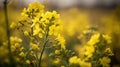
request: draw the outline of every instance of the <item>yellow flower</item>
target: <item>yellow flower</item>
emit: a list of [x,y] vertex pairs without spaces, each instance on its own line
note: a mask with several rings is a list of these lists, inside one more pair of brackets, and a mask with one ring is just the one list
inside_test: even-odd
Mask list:
[[32,18],[33,25],[32,23],[31,27],[34,27],[37,22],[39,22],[39,19],[41,15],[39,13],[33,20]]
[[21,46],[20,51],[23,51],[24,47],[22,47]]
[[21,39],[17,37],[12,37],[11,35],[10,40],[12,45],[13,43],[18,42],[18,43],[22,42],[22,39]]
[[55,58],[57,59],[53,60],[54,65],[55,64],[59,64],[60,63],[60,59],[59,58]]
[[26,56],[24,52],[21,52],[19,55],[19,56],[24,57]]
[[36,44],[30,43],[31,48],[34,50],[35,50],[39,51],[40,49],[38,45]]
[[36,12],[37,10],[38,9],[43,11],[44,7],[43,5],[42,5],[38,2],[33,2],[35,3],[29,4],[29,8],[34,9],[35,9]]
[[27,36],[29,35],[28,31],[24,31],[24,35]]
[[101,34],[97,33],[93,35],[88,42],[89,45],[93,45],[99,42],[99,39],[100,35]]
[[24,9],[22,13],[21,12],[22,17],[25,17],[28,18],[26,17],[33,18],[39,14],[42,14],[44,11],[44,6],[42,5],[38,2],[34,2],[34,3],[28,5],[30,6],[26,9],[25,7]]
[[110,65],[109,64],[111,61],[109,57],[102,57],[104,58],[100,59],[100,63],[101,63],[103,67],[109,67]]
[[79,64],[80,59],[76,56],[74,56],[70,58],[69,61],[70,64]]
[[30,51],[30,55],[33,56],[34,56],[34,52],[32,51]]
[[52,19],[52,13],[48,11],[47,11],[44,16],[44,18],[49,19],[49,20]]
[[43,18],[42,17],[40,21],[45,23],[48,24],[49,23],[49,19],[48,21],[46,17],[44,17],[44,14],[41,15]]
[[18,38],[16,38],[16,41],[20,43],[21,41],[22,43],[22,39]]
[[60,27],[60,26],[53,25],[49,27],[49,35],[52,35],[57,36],[60,30],[61,30]]
[[39,38],[43,38],[43,34],[41,33],[39,33]]
[[109,45],[112,41],[111,40],[112,38],[111,37],[107,35],[103,35],[103,39],[104,37],[107,42]]
[[93,53],[95,50],[94,46],[86,46],[85,49],[85,54],[87,57],[88,58],[92,57]]
[[20,45],[19,43],[15,43],[15,47],[17,48],[21,46]]
[[66,67],[62,65],[61,67]]
[[24,61],[28,64],[30,64],[30,60],[28,60]]
[[79,62],[80,66],[81,67],[92,67],[92,64],[89,62],[81,61]]
[[55,31],[55,27],[56,29],[55,25],[53,25],[49,27],[49,35],[53,35]]
[[21,16],[28,17],[27,12],[26,14],[27,10],[28,9],[24,8],[21,14]]
[[20,44],[19,43],[15,43],[11,45],[11,50],[12,52],[17,51],[15,50],[20,48]]
[[59,18],[60,17],[59,13],[58,15],[56,11],[53,11],[52,14],[54,18]]
[[107,52],[109,56],[113,56],[114,55],[110,48],[106,48],[105,51],[106,52]]
[[16,22],[12,22],[10,25],[10,28],[13,29],[17,26],[15,23]]
[[13,53],[16,49],[17,48],[13,45],[11,45],[11,50]]
[[[58,20],[59,18],[59,13],[58,15],[56,11],[51,12],[47,11],[46,13],[42,13],[41,16],[42,16],[41,21],[42,22],[43,22],[47,24],[51,22],[52,21]],[[55,21],[55,23],[56,23],[56,22]]]
[[65,39],[59,34],[56,39],[57,39],[57,40],[61,46],[62,49],[66,49],[65,44]]
[[20,60],[20,58],[16,57],[14,57],[17,62],[21,61]]
[[33,35],[37,35],[40,31],[40,27],[38,23],[37,25],[36,23],[35,28],[33,31]]
[[55,54],[59,55],[60,54],[60,50],[55,50]]
[[79,64],[80,66],[81,67],[92,67],[91,63],[87,62],[86,62],[83,60],[82,60],[76,56],[74,56],[70,58],[69,61],[70,64]]

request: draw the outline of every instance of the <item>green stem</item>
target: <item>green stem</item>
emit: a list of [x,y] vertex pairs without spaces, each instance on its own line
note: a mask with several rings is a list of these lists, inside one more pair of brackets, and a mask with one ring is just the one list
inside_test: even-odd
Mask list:
[[39,63],[38,56],[37,52],[35,50],[35,53],[36,57],[35,55],[36,61],[36,66],[39,67]]
[[42,56],[44,51],[47,44],[47,38],[46,36],[45,41],[43,47],[41,51],[40,57],[39,66],[40,67],[42,59]]
[[8,54],[11,64],[11,66],[14,66],[13,56],[12,55],[10,42],[10,32],[9,27],[8,18],[7,7],[8,1],[6,0],[4,2],[4,11],[5,17],[6,29],[7,36],[8,44],[8,49],[9,53]]
[[49,29],[49,25],[48,25],[45,37],[45,39],[42,50],[41,51],[39,63],[39,67],[41,66],[42,56],[44,51],[47,44],[48,40],[47,41]]

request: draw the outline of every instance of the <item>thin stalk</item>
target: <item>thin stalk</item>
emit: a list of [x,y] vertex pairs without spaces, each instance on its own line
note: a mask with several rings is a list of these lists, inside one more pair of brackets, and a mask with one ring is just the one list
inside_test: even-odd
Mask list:
[[44,51],[47,44],[47,38],[46,36],[45,41],[43,47],[41,51],[40,57],[39,66],[40,67],[42,59],[42,56]]
[[43,54],[48,41],[47,38],[48,38],[49,26],[49,24],[46,32],[45,39],[42,50],[41,51],[39,63],[39,67],[41,66],[42,56]]
[[36,57],[35,55],[36,61],[36,66],[39,67],[39,61],[37,52],[35,50],[35,53]]
[[8,54],[11,64],[11,66],[14,66],[13,56],[12,55],[10,42],[10,34],[9,25],[8,18],[7,7],[8,1],[6,0],[4,0],[4,11],[5,17],[6,29],[7,36],[8,44],[8,48],[9,54]]

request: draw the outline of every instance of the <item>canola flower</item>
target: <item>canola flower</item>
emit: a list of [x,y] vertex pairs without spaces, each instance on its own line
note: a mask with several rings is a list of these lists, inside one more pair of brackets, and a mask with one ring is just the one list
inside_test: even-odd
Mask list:
[[24,57],[26,56],[24,52],[21,52],[19,55],[19,56]]
[[[23,12],[21,14],[22,18],[19,21],[18,25],[14,24],[14,23],[10,25],[11,30],[12,29],[16,27],[21,31],[24,37],[24,38],[14,37],[12,36],[10,37],[12,54],[13,54],[16,64],[18,63],[18,67],[22,64],[25,66],[30,67],[41,67],[44,59],[42,56],[43,56],[43,53],[45,53],[45,49],[51,47],[49,48],[53,50],[49,51],[51,52],[47,51],[52,55],[47,54],[47,52],[46,50],[46,55],[53,57],[52,59],[52,63],[48,65],[54,66],[53,67],[57,65],[60,67],[98,67],[100,66],[107,67],[111,66],[109,64],[111,61],[109,57],[109,56],[113,56],[113,54],[111,50],[107,45],[111,43],[111,38],[110,36],[98,33],[95,33],[86,44],[84,54],[84,58],[80,58],[73,54],[76,54],[70,50],[67,49],[65,45],[65,41],[64,37],[60,34],[61,26],[60,15],[55,11],[49,12],[51,11],[44,11],[44,6],[37,2],[30,4],[28,8],[24,8]],[[4,54],[0,54],[0,58],[2,58],[1,55],[3,56],[4,55],[8,53],[8,51],[4,51]],[[6,48],[6,45],[4,45],[4,47],[0,47],[0,51],[1,51],[5,48]],[[9,62],[8,58],[5,58],[4,62]],[[104,49],[106,50],[102,50],[102,48]],[[24,39],[25,37],[27,39]],[[28,38],[28,42],[27,40]],[[27,41],[24,41],[25,40]],[[25,42],[27,43],[24,43]]]
[[25,63],[30,64],[30,61],[28,60],[25,61],[27,62]]
[[85,62],[84,60],[80,60],[82,59],[77,57],[78,56],[74,56],[69,59],[70,67],[73,67],[71,66],[76,67],[92,67],[91,63],[89,62]]
[[108,43],[112,43],[111,38],[109,35],[103,35],[103,36],[107,42]]
[[[27,47],[24,46],[25,50],[24,51],[19,54],[19,56],[24,57],[25,60],[24,61],[29,64],[29,62],[33,63],[34,65],[38,67],[41,66],[41,63],[43,59],[42,56],[45,50],[47,45],[52,47],[53,46],[54,48],[55,44],[57,48],[58,46],[60,49],[55,48],[57,49],[55,50],[60,50],[60,51],[55,51],[55,54],[59,55],[62,49],[63,50],[65,50],[66,49],[65,44],[65,40],[60,33],[61,29],[61,25],[60,16],[56,11],[51,11],[53,12],[47,11],[45,13],[44,8],[44,6],[37,2],[33,2],[35,3],[30,4],[28,8],[24,8],[23,12],[21,14],[21,21],[20,19],[18,25],[17,30],[18,28],[21,32],[22,30],[23,35],[29,39]],[[55,62],[57,62],[56,60]],[[25,54],[24,52],[25,51]],[[29,60],[26,60],[27,59]],[[36,62],[33,62],[34,61]]]
[[111,61],[110,56],[113,56],[114,55],[111,49],[110,45],[112,42],[111,38],[112,39],[109,35],[105,34],[102,34],[97,31],[95,31],[87,30],[90,32],[86,32],[83,36],[82,34],[82,37],[86,37],[89,38],[83,41],[85,41],[83,45],[82,46],[83,48],[81,52],[84,52],[81,54],[79,54],[83,56],[73,56],[69,58],[69,66],[72,67],[110,67],[110,65]]
[[60,54],[60,50],[55,50],[55,54],[59,55]]
[[[23,57],[27,56],[26,55],[24,52],[24,47],[22,45],[22,39],[18,37],[14,36],[12,36],[10,37],[10,41],[11,45],[10,43],[11,47],[11,50],[13,58],[16,63],[23,62]],[[1,63],[7,63],[7,64],[11,63],[9,58],[6,56],[9,54],[7,49],[7,45],[8,43],[7,42],[3,42],[3,44],[1,48],[0,46],[0,51],[2,51],[0,54],[0,58],[2,59],[3,57],[3,62]],[[4,50],[1,50],[2,47]],[[4,54],[3,55],[3,53],[4,53]]]
[[[34,67],[38,67],[42,66],[42,60],[44,60],[43,58],[43,54],[46,48],[46,46],[50,46],[52,50],[53,49],[55,49],[52,47],[58,47],[54,50],[50,52],[55,52],[56,55],[60,55],[61,53],[61,51],[65,51],[66,47],[65,46],[65,40],[60,33],[61,31],[61,24],[60,15],[55,11],[54,10],[50,12],[51,11],[44,11],[44,5],[41,4],[37,2],[33,2],[35,3],[29,4],[28,8],[24,8],[21,14],[21,18],[19,19],[18,23],[12,22],[10,25],[11,30],[19,30],[20,33],[22,33],[23,38],[15,36],[11,36],[10,39],[11,49],[13,56],[14,59],[17,66],[21,66],[20,64],[27,66],[31,66],[31,63]],[[7,42],[4,43],[6,44],[2,47],[0,47],[0,51],[4,49],[7,49]],[[1,52],[0,56],[1,54],[0,58],[1,58],[7,54],[8,54],[8,51],[4,51],[3,55]],[[10,60],[8,58],[8,61],[6,59],[7,59],[5,56],[5,62],[7,62]],[[56,58],[55,63],[58,63],[58,58]]]
[[97,33],[96,34],[92,36],[90,40],[89,39],[88,44],[93,45],[99,42],[99,39],[100,35],[101,34]]
[[44,9],[43,11],[44,8],[45,7],[37,2],[36,2],[32,4],[29,4],[29,8],[28,9],[24,8],[22,13],[20,14],[24,17],[34,18],[37,14],[43,13]]
[[101,63],[103,67],[110,67],[109,63],[111,62],[110,58],[108,57],[102,57],[104,58],[100,59],[100,63]]
[[60,63],[60,59],[59,58],[55,58],[57,59],[53,60],[54,65],[55,64],[59,64]]
[[77,58],[77,56],[74,56],[70,58],[69,61],[71,63],[75,63],[73,64],[79,63],[80,59]]
[[[106,67],[105,65],[106,63],[107,67],[108,67],[111,65],[109,63],[111,62],[109,60],[111,59],[108,57],[113,56],[113,52],[112,52],[110,47],[109,46],[110,42],[111,44],[111,37],[107,35],[106,36],[105,38],[105,34],[101,34],[97,32],[98,33],[93,34],[90,39],[87,43],[87,45],[85,47],[85,54],[84,52],[85,58],[84,56],[85,61],[88,61],[92,63],[92,65],[96,67],[101,66]],[[106,61],[103,60],[106,59]],[[109,61],[108,63],[107,60],[108,58],[108,62]],[[105,58],[107,57],[107,59]],[[102,61],[101,59],[102,57]]]
[[85,56],[86,54],[88,58],[92,57],[94,52],[95,52],[95,50],[94,46],[86,46],[85,49],[86,47],[85,52]]

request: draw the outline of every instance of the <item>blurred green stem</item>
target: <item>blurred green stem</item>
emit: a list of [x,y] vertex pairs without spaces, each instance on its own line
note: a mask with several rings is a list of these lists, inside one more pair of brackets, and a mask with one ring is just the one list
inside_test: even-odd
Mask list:
[[42,56],[46,46],[48,41],[48,35],[49,29],[49,25],[48,25],[45,37],[44,44],[43,42],[43,47],[41,51],[39,63],[39,67],[41,67]]
[[39,67],[41,66],[42,56],[44,51],[47,44],[47,38],[48,34],[45,39],[45,41],[43,45],[43,47],[41,51],[39,64]]
[[8,49],[9,53],[8,54],[10,61],[11,64],[9,64],[13,67],[14,67],[14,64],[12,55],[11,51],[10,38],[10,32],[9,27],[8,18],[7,7],[8,1],[6,0],[4,0],[4,11],[5,17],[6,29],[7,36],[8,44]]

